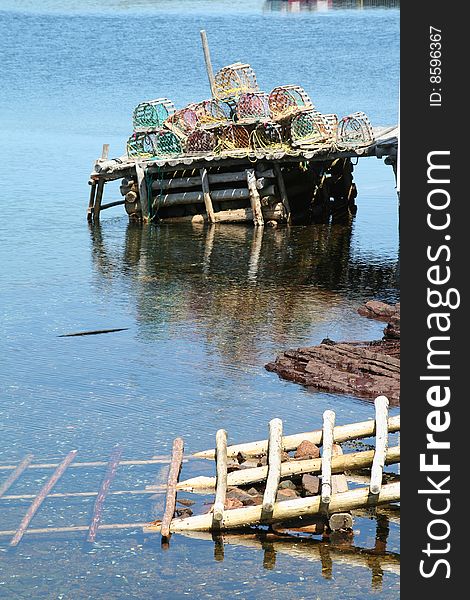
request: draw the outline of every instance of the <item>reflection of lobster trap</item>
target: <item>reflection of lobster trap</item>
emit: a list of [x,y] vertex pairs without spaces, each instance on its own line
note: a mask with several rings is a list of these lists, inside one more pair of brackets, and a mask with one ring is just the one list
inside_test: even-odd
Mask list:
[[167,158],[177,156],[182,154],[181,142],[175,134],[170,131],[162,129],[154,132],[134,132],[127,142],[127,153],[128,157],[133,158],[139,157],[144,158]]
[[291,136],[292,144],[298,146],[310,145],[331,144],[335,142],[336,129],[338,121],[337,116],[332,114],[325,115],[314,110],[310,110],[297,115],[292,119],[291,126]]
[[271,116],[274,120],[280,120],[306,110],[312,110],[314,107],[312,101],[302,87],[294,85],[278,86],[273,89],[269,96],[269,105]]
[[263,120],[267,120],[270,118],[269,103],[269,99],[267,94],[263,92],[249,92],[241,95],[236,106],[236,119],[238,122],[251,123]]
[[342,118],[337,127],[337,133],[338,145],[342,148],[356,148],[372,144],[374,140],[374,134],[368,118],[364,112],[356,112]]
[[191,132],[195,130],[198,124],[198,117],[196,111],[196,105],[192,104],[184,108],[176,111],[175,113],[167,118],[164,125],[179,137],[186,138]]
[[250,135],[247,129],[240,125],[231,124],[221,129],[219,141],[220,141],[220,151],[225,154],[247,154],[250,149]]
[[217,137],[214,132],[205,130],[195,130],[187,138],[185,146],[185,153],[193,155],[196,154],[205,154],[214,152],[218,142]]
[[206,128],[211,127],[216,127],[226,123],[227,121],[231,120],[232,112],[230,106],[226,103],[213,100],[206,100],[195,105],[193,108],[196,114],[198,126]]
[[235,63],[222,68],[216,74],[214,80],[214,95],[216,99],[221,100],[229,98],[239,97],[242,93],[255,92],[259,90],[255,73],[249,64]]
[[261,123],[251,132],[251,145],[254,150],[279,150],[285,147],[283,140],[282,129],[278,124],[272,123]]
[[134,110],[133,115],[133,126],[135,131],[148,128],[158,129],[162,127],[165,120],[175,112],[175,108],[172,102],[165,98],[159,98],[159,99],[143,102],[138,105]]

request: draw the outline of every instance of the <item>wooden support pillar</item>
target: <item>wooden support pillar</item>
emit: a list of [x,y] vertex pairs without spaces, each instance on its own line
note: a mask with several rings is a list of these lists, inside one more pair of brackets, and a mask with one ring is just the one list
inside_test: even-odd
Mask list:
[[323,445],[322,458],[322,467],[321,476],[322,480],[321,493],[321,497],[322,503],[327,505],[330,503],[332,491],[332,485],[331,481],[332,473],[333,437],[335,418],[335,412],[328,410],[323,413],[323,437],[322,441]]
[[100,216],[101,204],[104,190],[105,180],[100,178],[97,185],[96,196],[94,201],[93,212],[93,219],[95,222],[99,221]]
[[382,482],[383,470],[388,447],[388,412],[389,402],[387,396],[380,396],[375,399],[376,421],[376,441],[374,457],[371,469],[370,490],[371,494],[379,494],[382,486]]
[[170,537],[170,525],[174,515],[176,503],[177,487],[183,459],[184,442],[182,438],[176,438],[173,443],[172,456],[168,477],[165,510],[161,525],[161,535],[164,540]]
[[144,222],[148,222],[150,218],[148,196],[148,192],[145,177],[145,170],[143,166],[136,162],[135,166],[136,170],[138,188],[139,194],[140,206],[142,214],[142,218]]
[[101,159],[103,160],[107,160],[109,155],[109,144],[103,144],[102,149],[102,154]]
[[215,223],[215,219],[213,207],[211,198],[210,193],[207,169],[203,167],[200,171],[204,201],[204,202],[209,223]]
[[87,214],[87,222],[91,222],[93,218],[93,211],[95,199],[97,185],[96,181],[92,180],[88,183],[90,183],[90,194],[88,207]]
[[255,173],[253,169],[247,169],[246,172],[248,189],[249,189],[251,205],[252,209],[253,217],[253,221],[255,226],[264,226],[264,220],[262,212],[260,198],[256,184],[256,177]]
[[215,502],[213,508],[213,518],[217,525],[222,521],[225,508],[226,493],[227,487],[227,434],[225,430],[221,429],[216,432],[216,471],[217,475],[216,480],[216,493]]
[[291,224],[291,211],[284,180],[281,167],[280,167],[279,163],[274,163],[274,169],[277,179],[279,190],[281,196],[281,200],[286,212],[287,216],[287,224]]
[[[332,531],[343,529],[351,529],[353,524],[353,519],[350,512],[332,513],[329,518],[329,526]],[[348,483],[345,474],[343,473],[332,474],[331,483],[333,495],[340,493],[347,492],[348,490]],[[343,452],[341,446],[337,444],[333,444],[332,452],[332,456],[342,456]]]
[[276,417],[269,422],[268,466],[268,471],[262,507],[263,513],[263,518],[271,518],[273,512],[280,480],[281,472],[282,438],[282,421]]

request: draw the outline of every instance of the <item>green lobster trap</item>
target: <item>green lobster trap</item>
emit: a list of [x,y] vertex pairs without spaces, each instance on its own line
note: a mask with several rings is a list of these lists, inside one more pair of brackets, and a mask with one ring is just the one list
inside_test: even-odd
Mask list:
[[161,98],[153,100],[142,102],[133,110],[133,125],[134,131],[138,131],[150,129],[160,129],[166,119],[175,113],[175,108],[173,103],[166,98]]
[[290,128],[290,134],[293,146],[307,146],[323,145],[327,144],[332,145],[335,141],[338,120],[336,115],[330,114],[326,115],[314,110],[310,110],[296,115],[292,120]]
[[182,155],[183,151],[181,143],[178,137],[172,132],[166,129],[162,129],[152,132],[134,132],[129,139],[127,143],[127,154],[129,158],[148,158],[161,159],[174,157]]

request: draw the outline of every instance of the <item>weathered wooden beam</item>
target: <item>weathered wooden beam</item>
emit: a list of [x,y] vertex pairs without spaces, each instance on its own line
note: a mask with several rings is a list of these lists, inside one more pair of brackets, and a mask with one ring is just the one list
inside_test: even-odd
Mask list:
[[[368,487],[360,488],[336,495],[331,497],[330,506],[331,512],[342,512],[357,508],[400,500],[400,483],[392,483],[383,486],[379,495],[371,495]],[[276,522],[318,514],[322,509],[321,496],[312,496],[305,498],[300,498],[276,503],[274,509],[271,521]],[[261,523],[263,522],[263,511],[262,506],[249,506],[225,511],[223,520],[220,525],[221,529],[233,529]],[[171,532],[184,531],[207,531],[212,529],[212,514],[204,514],[187,518],[175,519],[171,522]],[[155,532],[160,530],[160,524],[155,524],[144,528],[144,532]]]
[[[215,223],[222,223],[253,222],[253,214],[251,208],[241,208],[222,211],[218,211],[214,213]],[[203,223],[207,221],[207,216],[202,214],[177,217],[165,217],[160,219],[160,222],[165,223],[180,223],[184,222],[197,223]],[[281,221],[284,217],[284,211],[278,208],[270,209],[264,206],[263,210],[263,214],[266,220],[270,220]]]
[[116,447],[113,451],[110,458],[105,475],[99,490],[94,506],[92,520],[89,529],[87,539],[88,542],[94,542],[96,537],[101,518],[104,502],[116,473],[122,453],[122,448]]
[[[163,455],[161,456],[156,455],[150,459],[134,460],[124,460],[120,462],[120,466],[129,465],[142,465],[165,464],[169,464],[171,457]],[[87,467],[94,467],[107,466],[108,462],[106,461],[88,461],[84,462],[73,462],[68,468]],[[49,469],[56,468],[61,463],[55,462],[44,463],[37,463],[29,464],[27,468],[30,469]],[[15,470],[18,465],[0,465],[0,471],[5,470]]]
[[269,518],[272,516],[281,475],[282,436],[282,421],[276,417],[269,422],[268,460],[268,471],[265,490],[263,498],[262,508],[263,512],[263,518]]
[[69,465],[73,460],[77,454],[77,450],[72,450],[60,464],[50,478],[42,488],[30,506],[27,512],[10,542],[10,546],[16,546],[21,540],[29,524],[46,497],[63,474]]
[[93,213],[93,219],[95,222],[99,221],[101,206],[102,199],[104,190],[105,180],[101,178],[98,181],[95,199],[94,198]]
[[256,177],[253,169],[247,169],[246,172],[247,182],[252,211],[253,215],[253,222],[255,226],[264,226],[264,220],[262,211],[261,207],[260,196],[257,189],[256,184]]
[[139,196],[140,206],[142,214],[142,218],[144,222],[148,222],[149,218],[150,218],[149,211],[148,193],[147,186],[145,178],[145,170],[143,166],[136,161],[135,166]]
[[[121,490],[109,491],[107,495],[111,496],[132,495],[144,495],[164,493],[166,492],[166,485],[155,486],[150,489],[141,490],[137,489],[133,490]],[[58,498],[91,497],[96,497],[99,492],[97,491],[89,491],[85,492],[74,492],[52,493],[47,495],[48,499]],[[1,501],[34,499],[38,495],[34,494],[11,494],[9,495],[4,495],[1,499]]]
[[222,521],[225,508],[225,504],[227,487],[227,432],[223,429],[219,429],[216,434],[216,469],[217,473],[216,482],[216,495],[213,510],[213,518],[217,523]]
[[102,205],[101,206],[101,210],[104,210],[115,206],[124,205],[126,201],[127,200],[117,200],[119,201],[115,201]]
[[[372,466],[375,450],[361,451],[332,457],[331,465],[332,473],[341,473],[345,471],[354,471]],[[320,475],[322,467],[322,458],[317,459],[288,461],[281,463],[281,478],[308,473]],[[263,481],[267,476],[268,470],[267,466],[262,466],[230,472],[227,479],[227,486],[236,486]],[[215,477],[199,476],[182,481],[178,485],[178,489],[190,491],[215,489]],[[400,460],[400,446],[388,448],[386,459],[386,464],[397,464]],[[150,485],[145,489],[152,489]]]
[[174,515],[176,503],[177,487],[183,459],[184,443],[183,438],[176,438],[173,443],[172,456],[168,477],[167,486],[167,491],[165,503],[165,510],[161,524],[161,532],[162,538],[167,539],[170,535],[170,524]]
[[101,159],[104,161],[108,160],[109,154],[109,144],[103,144],[102,148],[102,152]]
[[[169,193],[160,195],[154,200],[154,204],[158,203],[158,207],[160,208],[190,204],[205,203],[204,193],[202,191],[196,191]],[[212,201],[225,202],[235,200],[250,199],[250,191],[246,188],[227,188],[222,190],[213,190],[210,194]],[[262,190],[262,196],[274,195],[274,186],[269,186]]]
[[0,487],[0,497],[4,496],[5,493],[21,475],[28,467],[33,459],[34,455],[29,453],[20,463],[8,477]]
[[215,97],[215,86],[213,70],[211,60],[207,37],[205,30],[201,30],[200,33],[206,67],[212,97]]
[[377,495],[380,491],[382,483],[383,469],[388,446],[388,412],[389,402],[387,396],[380,396],[375,399],[376,420],[376,440],[374,457],[371,469],[370,492]]
[[322,481],[321,490],[321,499],[323,504],[329,504],[331,497],[331,476],[332,472],[331,467],[333,447],[333,435],[335,420],[335,413],[329,409],[323,412],[323,431],[322,442],[323,446],[322,457],[322,466],[321,477]]
[[206,210],[207,218],[210,223],[215,223],[214,211],[209,186],[207,169],[204,168],[200,170],[202,191],[203,193],[203,197]]
[[[374,436],[376,432],[375,420],[370,420],[334,427],[334,440],[338,443],[353,439],[357,439]],[[268,439],[258,441],[228,446],[227,451],[229,457],[235,457],[240,453],[246,456],[259,456],[267,453]],[[307,440],[319,446],[322,441],[322,429],[308,432],[290,435],[283,437],[283,450],[288,451],[296,449],[302,441]],[[389,417],[388,424],[388,430],[392,433],[400,430],[400,415]],[[196,458],[206,458],[210,459],[214,458],[214,449],[210,449],[192,454]]]
[[[34,535],[35,534],[47,534],[83,532],[89,529],[88,524],[83,526],[69,526],[57,527],[35,528],[31,528],[25,531],[24,534]],[[131,529],[147,527],[149,522],[138,522],[136,523],[112,524],[102,524],[99,529],[106,530]],[[0,536],[10,536],[15,534],[15,530],[0,530]]]
[[96,193],[97,186],[97,182],[93,180],[90,180],[90,194],[88,207],[87,212],[87,221],[90,222],[92,221],[94,212],[94,205]]
[[[182,176],[180,177],[173,177],[169,179],[165,179],[153,181],[152,186],[152,190],[158,192],[169,189],[180,189],[197,187],[201,186],[201,176]],[[208,173],[208,180],[209,184],[218,184],[227,183],[246,182],[246,171],[240,171],[237,172]],[[266,171],[256,171],[257,178],[256,183],[258,190],[265,187],[269,179],[274,178],[274,173],[271,169]]]
[[274,165],[274,170],[276,174],[280,196],[283,204],[286,211],[287,217],[287,224],[291,224],[291,211],[286,188],[282,171],[280,164],[276,162]]

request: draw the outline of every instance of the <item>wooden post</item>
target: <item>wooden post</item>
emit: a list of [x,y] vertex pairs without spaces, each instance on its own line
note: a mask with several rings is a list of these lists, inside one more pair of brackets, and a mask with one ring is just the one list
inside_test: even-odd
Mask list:
[[0,487],[0,497],[2,497],[5,493],[11,486],[20,476],[28,467],[32,460],[34,456],[33,454],[28,454],[14,470]]
[[109,144],[103,144],[102,149],[102,154],[101,159],[103,160],[107,160],[109,155]]
[[255,226],[264,226],[264,220],[262,212],[260,198],[258,190],[256,184],[256,177],[255,173],[253,169],[246,170],[248,190],[249,188],[253,217],[253,221]]
[[99,221],[100,216],[101,204],[104,190],[105,180],[102,178],[100,178],[97,185],[96,197],[95,197],[93,209],[93,219],[95,222]]
[[94,542],[96,537],[101,518],[103,505],[111,484],[115,476],[119,463],[122,452],[122,448],[118,447],[113,450],[110,458],[104,478],[101,485],[94,505],[92,521],[89,530],[87,540],[89,542]]
[[330,410],[326,410],[323,414],[323,441],[322,464],[322,469],[321,476],[322,480],[321,493],[321,499],[323,504],[329,504],[331,499],[332,489],[331,481],[332,467],[333,437],[335,418],[335,413]]
[[95,180],[94,182],[94,180],[90,182],[90,194],[88,207],[87,212],[87,222],[91,222],[93,218],[93,213],[96,191],[97,185]]
[[168,478],[165,510],[161,525],[161,534],[163,539],[169,538],[170,534],[170,524],[174,515],[176,503],[177,485],[181,469],[183,458],[184,442],[182,438],[176,438],[173,443],[172,456]]
[[214,223],[215,221],[214,211],[210,194],[207,169],[203,167],[200,171],[204,201],[204,202],[209,223]]
[[281,197],[282,204],[283,204],[286,211],[287,217],[287,224],[291,224],[291,211],[286,189],[281,167],[280,167],[279,163],[274,163],[274,170],[276,174],[279,190]]
[[222,521],[225,508],[225,504],[227,484],[227,432],[223,429],[219,429],[216,434],[216,470],[217,474],[216,483],[216,493],[215,502],[213,508],[213,518],[218,524]]
[[375,399],[376,419],[376,441],[374,457],[371,469],[370,490],[372,494],[379,494],[382,484],[383,468],[385,464],[385,458],[388,446],[388,412],[389,402],[387,396],[380,396]]
[[145,178],[145,169],[136,161],[135,165],[139,195],[140,205],[142,214],[142,218],[144,222],[149,222],[149,213],[148,192],[146,183]]
[[[333,513],[329,517],[329,526],[332,531],[343,529],[351,529],[353,524],[353,520],[352,516],[349,512]],[[348,483],[344,473],[332,474],[331,481],[332,495],[349,491],[348,490]],[[333,444],[332,452],[332,456],[342,456],[343,452],[341,446],[337,444]]]
[[276,417],[269,422],[268,469],[265,491],[263,498],[262,509],[264,518],[270,518],[274,509],[281,473],[282,436],[282,421]]
[[10,546],[16,546],[21,540],[29,524],[46,497],[63,474],[69,465],[73,460],[77,454],[77,450],[71,451],[57,468],[35,498],[21,522],[16,532],[10,542]]
[[215,92],[214,77],[209,48],[208,43],[206,32],[205,30],[201,30],[200,33],[203,49],[206,67],[210,87],[212,96],[215,97]]

